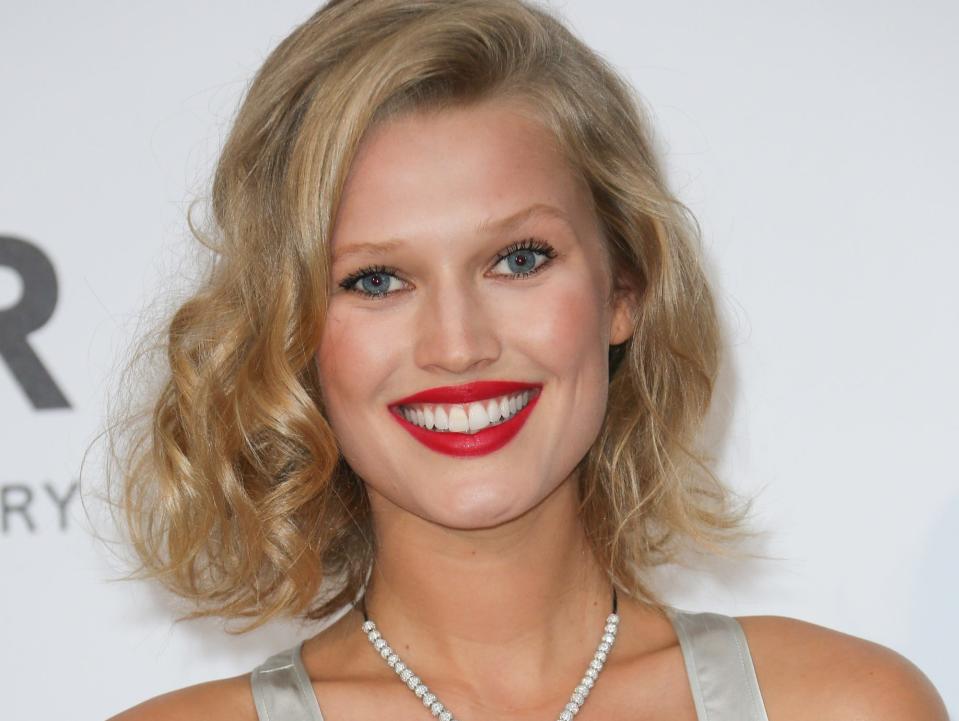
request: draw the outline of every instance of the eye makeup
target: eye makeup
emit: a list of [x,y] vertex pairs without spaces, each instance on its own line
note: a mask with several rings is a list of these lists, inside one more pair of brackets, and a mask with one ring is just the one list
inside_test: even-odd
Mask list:
[[[383,299],[395,294],[398,290],[389,290],[381,293],[362,288],[361,283],[369,278],[374,282],[373,288],[389,287],[390,281],[383,278],[391,277],[401,282],[398,269],[384,265],[369,265],[350,274],[338,283],[340,288],[370,299]],[[545,260],[521,272],[500,274],[496,276],[511,279],[524,278],[535,274],[550,264],[557,254],[551,244],[533,237],[511,244],[498,253],[493,263],[493,267],[515,255],[523,253],[534,256],[543,256]]]

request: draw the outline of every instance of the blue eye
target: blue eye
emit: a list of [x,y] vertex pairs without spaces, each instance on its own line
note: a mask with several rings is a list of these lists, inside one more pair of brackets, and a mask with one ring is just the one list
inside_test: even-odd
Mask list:
[[[528,239],[519,243],[514,244],[505,249],[497,258],[497,266],[505,261],[508,269],[512,272],[504,275],[516,277],[525,277],[537,272],[549,262],[556,254],[551,246],[543,242],[533,239]],[[546,260],[541,260],[538,256],[542,256]]]
[[383,298],[398,290],[394,287],[399,281],[395,274],[397,270],[383,266],[370,266],[352,274],[339,283],[341,288],[372,298]]
[[[497,255],[494,269],[505,262],[507,273],[496,273],[497,276],[512,279],[526,277],[538,272],[547,265],[556,255],[555,250],[547,243],[532,238],[510,245]],[[366,267],[351,274],[340,282],[339,286],[344,289],[370,299],[380,299],[388,297],[401,290],[404,283],[398,276],[399,271],[395,268],[379,265]]]

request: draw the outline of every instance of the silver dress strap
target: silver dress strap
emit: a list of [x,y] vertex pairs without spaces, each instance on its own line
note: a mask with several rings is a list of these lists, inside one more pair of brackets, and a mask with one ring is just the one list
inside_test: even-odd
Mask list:
[[301,652],[302,643],[271,657],[253,671],[251,675],[252,690],[259,721],[323,721],[323,717],[307,673],[302,663]]
[[691,613],[672,608],[666,608],[679,640],[699,721],[768,721],[753,663],[742,627],[735,618],[717,613]]

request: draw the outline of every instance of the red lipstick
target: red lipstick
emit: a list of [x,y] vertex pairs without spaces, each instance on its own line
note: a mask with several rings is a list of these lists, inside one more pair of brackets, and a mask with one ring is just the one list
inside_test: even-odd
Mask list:
[[[417,440],[432,450],[456,457],[466,457],[484,455],[500,449],[516,436],[530,415],[538,400],[541,384],[504,381],[480,381],[459,386],[441,387],[427,390],[399,400],[391,404],[391,414],[403,428]],[[463,404],[521,392],[530,389],[531,394],[527,405],[508,420],[473,433],[434,431],[415,425],[402,416],[397,407],[417,403],[434,403]]]
[[513,381],[477,381],[457,386],[450,386],[438,387],[422,391],[410,396],[394,401],[390,406],[405,405],[417,403],[439,403],[460,404],[483,400],[499,396],[519,393],[528,389],[540,388],[541,384],[517,382]]

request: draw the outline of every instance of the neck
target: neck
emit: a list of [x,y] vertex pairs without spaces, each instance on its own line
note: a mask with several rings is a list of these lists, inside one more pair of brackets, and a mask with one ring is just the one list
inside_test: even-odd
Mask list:
[[367,614],[402,657],[425,676],[427,663],[437,673],[494,683],[493,679],[507,677],[528,679],[533,686],[556,674],[558,667],[580,668],[593,652],[612,602],[612,585],[591,552],[577,513],[576,481],[571,477],[545,500],[519,518],[495,528],[465,531],[442,527],[400,510],[371,493],[378,549],[365,599]]

